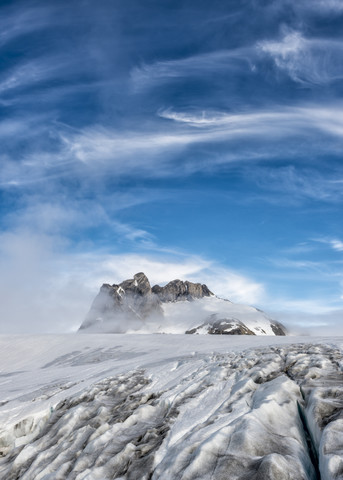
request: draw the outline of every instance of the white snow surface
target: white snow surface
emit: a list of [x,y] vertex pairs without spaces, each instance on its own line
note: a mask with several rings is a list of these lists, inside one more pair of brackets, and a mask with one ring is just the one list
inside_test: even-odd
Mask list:
[[[198,327],[209,319],[210,315],[216,315],[217,318],[227,318],[242,322],[252,331],[257,335],[274,335],[271,325],[272,320],[263,312],[251,306],[233,303],[227,300],[214,296],[205,297],[191,301],[165,302],[162,305],[164,315],[162,323],[157,324],[155,319],[149,319],[142,321],[141,325],[135,325],[134,329],[126,331],[129,333],[165,333],[182,334],[187,330]],[[107,328],[110,332],[111,326],[111,321],[107,326],[95,325],[93,329],[88,329],[88,331],[94,331]],[[207,333],[206,329],[197,333]]]
[[274,480],[343,479],[343,338],[252,336],[170,335],[71,334],[38,336],[0,336],[0,478],[8,480],[75,480],[116,479],[211,480]]

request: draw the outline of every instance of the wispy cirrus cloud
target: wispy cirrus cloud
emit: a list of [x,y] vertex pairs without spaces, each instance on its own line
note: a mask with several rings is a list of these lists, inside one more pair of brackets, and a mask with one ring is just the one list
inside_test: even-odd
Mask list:
[[[131,72],[131,80],[134,90],[137,91],[181,79],[197,78],[202,80],[216,71],[219,76],[229,72],[233,77],[240,73],[244,76],[264,75],[263,60],[267,57],[271,58],[279,70],[284,72],[295,82],[308,86],[320,86],[341,80],[343,76],[343,65],[342,61],[343,45],[343,40],[335,38],[305,37],[301,31],[288,29],[280,39],[263,40],[249,46],[229,50],[218,50],[177,59],[167,60],[161,60],[156,62],[135,67]],[[228,78],[228,92],[230,83]]]
[[279,0],[278,2],[274,2],[265,5],[264,13],[268,18],[268,14],[272,16],[279,12],[284,13],[285,9],[292,12],[293,16],[290,23],[304,26],[304,21],[310,22],[311,17],[316,16],[320,18],[328,16],[329,18],[334,15],[340,14],[343,10],[343,8],[341,0],[303,0],[299,2],[295,2],[294,0]]
[[316,242],[317,242],[330,246],[334,251],[338,251],[339,252],[343,251],[343,241],[337,238],[319,237],[316,238],[312,240]]
[[[343,170],[322,171],[318,171],[312,168],[291,165],[284,167],[285,166],[269,168],[261,168],[255,169],[254,174],[255,181],[261,188],[266,189],[270,192],[274,192],[278,194],[276,198],[269,196],[268,201],[282,203],[285,201],[295,203],[301,200],[306,199],[314,201],[329,202],[338,202],[342,200],[343,196],[342,186],[343,174]],[[283,195],[287,195],[286,199]]]
[[9,5],[1,9],[0,26],[0,45],[1,47],[7,43],[25,35],[42,30],[52,24],[56,25],[58,9],[52,5],[45,5],[31,4],[22,2],[21,8],[17,8],[13,5]]
[[40,193],[28,195],[21,202],[14,211],[3,216],[2,222],[8,231],[16,232],[18,231],[33,232],[37,235],[68,240],[71,245],[78,242],[80,237],[88,231],[100,235],[102,231],[106,231],[106,235],[117,245],[135,245],[148,248],[154,248],[154,237],[150,232],[120,219],[120,212],[129,207],[153,201],[150,195],[138,190],[136,194],[141,192],[141,197],[134,199],[133,194],[129,195],[115,192],[102,198],[98,198],[96,202],[86,199],[74,199],[67,195],[62,195],[54,201],[54,193],[49,200],[43,193],[44,202]]
[[[332,14],[339,13],[343,11],[343,5],[341,0],[305,0],[295,4],[295,8],[301,10],[306,10],[315,12],[319,14]],[[291,2],[293,5],[295,3]]]
[[193,111],[176,111],[171,108],[165,109],[160,109],[157,114],[162,118],[186,124],[197,127],[207,127],[225,125],[232,123],[235,115],[217,111],[209,111],[205,110],[192,112]]
[[312,272],[314,271],[323,273],[323,266],[327,270],[327,266],[322,263],[311,260],[301,259],[302,260],[297,260],[286,258],[272,258],[268,261],[276,267],[296,270],[310,271]]
[[339,80],[343,79],[343,64],[342,60],[343,50],[343,40],[337,40],[322,38],[305,38],[300,31],[292,31],[285,34],[281,40],[266,40],[261,42],[257,45],[257,49],[261,52],[270,56],[273,60],[277,68],[289,75],[292,80],[304,85],[324,85]]
[[0,78],[0,96],[12,95],[18,90],[22,90],[34,87],[48,81],[52,80],[56,81],[60,80],[71,79],[74,74],[83,68],[79,61],[68,54],[59,54],[46,57],[35,58],[27,61],[23,60],[19,62],[11,68],[3,72]]
[[314,104],[305,105],[287,106],[275,105],[271,107],[262,109],[252,109],[248,111],[239,112],[227,112],[211,110],[189,111],[177,111],[170,108],[158,111],[158,116],[183,124],[187,124],[191,126],[212,129],[226,127],[226,133],[232,132],[238,135],[246,133],[251,135],[270,132],[278,133],[279,137],[294,134],[301,128],[302,132],[310,130],[317,130],[337,136],[343,136],[343,117],[341,106],[336,104],[323,106]]
[[5,120],[0,122],[0,138],[5,139],[11,139],[16,136],[20,135],[21,139],[25,138],[29,135],[32,135],[32,128],[35,126],[33,125],[41,122],[42,118],[38,119],[37,117],[35,119],[31,117],[24,120],[21,118],[14,118]]
[[[50,119],[29,119],[28,123],[34,123],[34,130],[37,140],[28,150],[13,158],[8,154],[1,164],[0,177],[2,185],[21,185],[42,180],[44,176],[53,178],[65,175],[70,172],[80,179],[92,170],[97,176],[111,174],[118,178],[140,174],[147,177],[186,176],[202,170],[219,168],[226,164],[272,158],[276,161],[280,155],[280,148],[276,146],[278,142],[283,142],[282,155],[300,159],[319,152],[336,154],[341,151],[341,144],[343,137],[343,117],[340,104],[323,106],[311,105],[288,107],[274,106],[268,109],[257,109],[236,113],[213,110],[188,110],[178,111],[171,109],[158,110],[157,118],[152,118],[148,127],[138,125],[129,130],[93,125],[83,128],[73,128]],[[338,175],[330,177],[315,173],[306,178],[307,172],[300,172],[293,167],[273,169],[266,173],[272,188],[282,186],[289,190],[302,191],[305,196],[329,200],[340,195],[342,178]],[[201,148],[207,145],[227,146],[224,153],[206,158],[199,162],[188,156],[182,157],[182,153],[190,148]],[[0,135],[9,136],[13,130],[30,133],[25,118],[17,118],[0,124]],[[304,138],[310,139],[306,152],[296,145],[298,138],[302,145]],[[182,164],[182,170],[175,169],[175,162]],[[258,180],[263,183],[264,179],[261,175]]]
[[137,91],[171,80],[181,78],[188,78],[194,76],[202,76],[211,75],[215,72],[219,73],[225,71],[237,72],[243,70],[252,71],[254,67],[251,57],[253,55],[253,50],[249,48],[241,48],[230,50],[217,50],[212,52],[199,54],[177,59],[160,61],[135,67],[131,70],[131,80],[134,90]]

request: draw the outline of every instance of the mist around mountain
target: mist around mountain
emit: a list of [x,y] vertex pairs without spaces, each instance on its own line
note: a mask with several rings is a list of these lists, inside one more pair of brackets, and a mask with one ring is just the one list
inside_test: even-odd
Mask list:
[[236,304],[218,297],[204,284],[178,280],[174,280],[163,286],[156,285],[152,287],[144,272],[139,272],[131,279],[126,280],[119,284],[103,284],[79,330],[80,332],[93,333],[166,333],[206,334],[223,335],[286,335],[286,330],[284,326],[268,317],[265,313],[251,306]]

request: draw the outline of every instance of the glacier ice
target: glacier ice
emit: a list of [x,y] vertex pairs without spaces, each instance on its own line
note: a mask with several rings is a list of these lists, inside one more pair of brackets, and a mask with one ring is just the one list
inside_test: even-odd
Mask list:
[[82,390],[72,393],[60,388],[58,394],[59,402],[50,410],[22,418],[15,424],[8,423],[0,431],[1,456],[0,461],[0,477],[9,480],[91,480],[100,479],[157,480],[171,479],[179,480],[314,480],[318,478],[331,480],[343,478],[343,363],[341,350],[333,345],[303,343],[268,346],[235,351],[178,353],[176,348],[173,357],[159,350],[150,354],[145,364],[129,342],[121,354],[132,367],[137,362],[136,368],[111,375],[109,366],[120,359],[120,350],[115,348],[75,350],[42,363],[41,371],[51,370],[63,372],[68,366],[80,375],[83,369],[92,367],[98,362],[104,366],[104,378],[88,381]]

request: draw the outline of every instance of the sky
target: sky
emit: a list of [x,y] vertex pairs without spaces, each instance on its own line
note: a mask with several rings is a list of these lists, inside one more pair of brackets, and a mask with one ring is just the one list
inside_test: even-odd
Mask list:
[[212,0],[127,0],[0,1],[0,333],[41,333],[74,331],[80,325],[102,283],[118,283],[143,270],[153,284],[162,284],[176,278],[206,283],[213,292],[232,301],[258,306],[296,332],[343,333],[343,164],[342,160],[343,134],[343,4],[341,0]]

